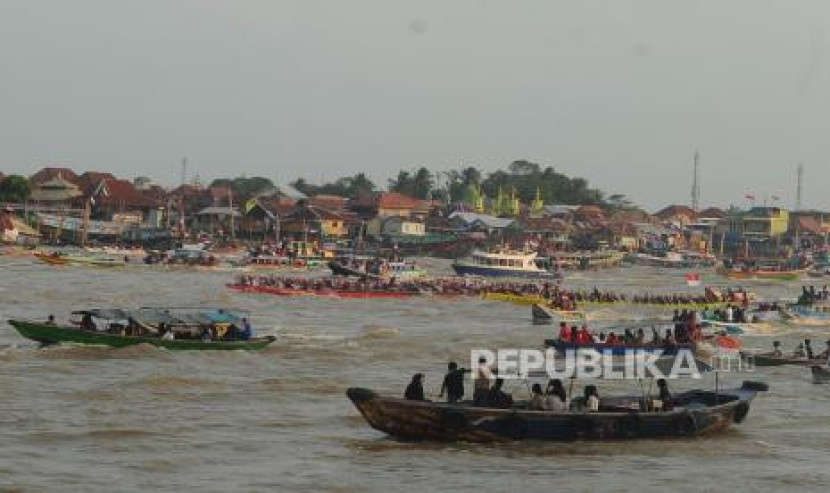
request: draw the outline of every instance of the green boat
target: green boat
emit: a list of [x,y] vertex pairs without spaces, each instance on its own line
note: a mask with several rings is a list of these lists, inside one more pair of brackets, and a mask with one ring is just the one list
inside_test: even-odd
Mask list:
[[[53,323],[21,320],[8,320],[10,324],[24,337],[44,345],[66,343],[107,346],[118,348],[140,344],[147,344],[171,350],[261,350],[276,340],[274,336],[268,336],[244,340],[237,337],[229,337],[229,329],[242,318],[224,310],[209,311],[203,310],[183,312],[179,309],[144,309],[133,311],[96,309],[72,312],[74,317],[80,317],[80,323],[76,320],[69,326],[60,326]],[[168,337],[160,336],[169,331]]]

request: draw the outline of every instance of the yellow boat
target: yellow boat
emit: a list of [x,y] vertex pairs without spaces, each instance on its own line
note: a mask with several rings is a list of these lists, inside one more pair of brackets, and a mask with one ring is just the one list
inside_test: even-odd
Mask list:
[[[577,306],[581,307],[590,306],[633,306],[653,308],[680,309],[702,310],[707,309],[712,309],[725,307],[733,303],[727,302],[695,303],[654,303],[636,302],[629,300],[624,300],[620,301],[576,301]],[[499,301],[510,302],[519,305],[528,305],[538,304],[547,305],[547,300],[538,295],[521,295],[509,293],[485,293],[482,299],[493,301]]]

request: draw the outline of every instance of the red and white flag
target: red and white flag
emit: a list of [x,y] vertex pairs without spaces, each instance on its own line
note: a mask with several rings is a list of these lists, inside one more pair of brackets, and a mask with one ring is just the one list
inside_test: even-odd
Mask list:
[[745,199],[750,201],[754,201],[755,200],[755,196],[754,194],[748,193],[749,194],[745,194]]
[[687,285],[691,287],[696,287],[701,285],[701,278],[700,274],[696,273],[688,273],[685,277]]

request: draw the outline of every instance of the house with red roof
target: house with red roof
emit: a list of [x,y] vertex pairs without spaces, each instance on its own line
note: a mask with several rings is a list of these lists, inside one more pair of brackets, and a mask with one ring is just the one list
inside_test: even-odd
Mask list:
[[377,217],[409,217],[424,221],[428,215],[431,209],[430,202],[417,199],[413,197],[397,192],[377,192],[365,195],[350,204],[350,208],[357,214],[364,219],[368,220]]
[[71,169],[63,167],[45,167],[29,177],[30,182],[33,187],[40,185],[57,177],[59,177],[75,185],[80,186],[81,182],[78,175]]

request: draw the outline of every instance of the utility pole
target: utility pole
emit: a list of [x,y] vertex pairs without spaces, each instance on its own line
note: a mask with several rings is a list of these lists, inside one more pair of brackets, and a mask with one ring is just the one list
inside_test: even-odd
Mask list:
[[700,197],[699,180],[699,153],[696,149],[694,153],[693,176],[693,181],[691,193],[691,198],[692,208],[695,212],[699,212],[699,201]]
[[186,183],[187,165],[187,157],[183,157],[181,163],[181,181],[180,185],[184,185]]
[[802,208],[802,198],[804,167],[802,163],[799,163],[797,170],[797,184],[796,207],[796,211],[800,211]]

